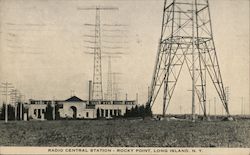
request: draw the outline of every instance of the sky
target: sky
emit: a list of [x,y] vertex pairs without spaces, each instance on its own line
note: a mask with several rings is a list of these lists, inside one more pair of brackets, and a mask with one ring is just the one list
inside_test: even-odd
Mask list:
[[[103,41],[110,42],[123,42],[114,44],[103,43],[103,46],[120,46],[124,48],[120,49],[103,49],[102,52],[119,52],[124,53],[117,58],[112,58],[112,71],[117,73],[116,80],[120,89],[119,99],[125,99],[125,94],[128,93],[128,99],[135,99],[137,92],[139,95],[139,103],[143,104],[147,101],[148,87],[151,82],[157,49],[161,31],[163,0],[0,0],[0,82],[8,81],[25,95],[26,100],[31,99],[66,99],[71,96],[71,89],[78,96],[83,99],[88,99],[88,81],[93,78],[93,55],[85,53],[92,51],[85,46],[92,46],[86,42],[92,40],[85,35],[93,35],[93,27],[85,25],[95,22],[95,12],[91,10],[80,10],[76,8],[84,8],[96,6],[116,7],[120,10],[112,11],[101,11],[101,24],[120,24],[125,26],[115,27],[103,27]],[[210,0],[210,7],[214,37],[216,47],[222,74],[224,85],[230,87],[230,97],[229,106],[231,114],[240,114],[243,109],[246,114],[250,114],[249,93],[249,0]],[[187,90],[191,89],[191,81],[187,71],[184,70],[179,79],[168,113],[191,113],[191,93]],[[222,107],[210,81],[210,84],[207,98],[210,105],[211,114],[215,113],[214,108],[216,102],[216,113],[223,113]],[[103,89],[104,93],[106,92],[107,72],[108,64],[107,57],[102,57]],[[161,113],[161,104],[157,104],[153,107],[154,113]],[[116,30],[118,29],[124,31],[110,32],[104,30]],[[3,96],[1,96],[1,104],[3,100]],[[117,37],[107,37],[112,35]]]

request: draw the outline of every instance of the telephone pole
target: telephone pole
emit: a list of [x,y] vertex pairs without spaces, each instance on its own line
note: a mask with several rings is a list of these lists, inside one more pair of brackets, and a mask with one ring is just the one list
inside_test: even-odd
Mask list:
[[18,90],[17,89],[13,89],[11,92],[11,98],[13,103],[15,107],[15,120],[17,120],[17,104]]
[[9,122],[8,121],[8,96],[9,96],[11,91],[9,90],[13,88],[14,88],[11,83],[5,82],[6,83],[1,83],[1,86],[0,86],[3,90],[2,91],[2,95],[5,95],[5,123]]

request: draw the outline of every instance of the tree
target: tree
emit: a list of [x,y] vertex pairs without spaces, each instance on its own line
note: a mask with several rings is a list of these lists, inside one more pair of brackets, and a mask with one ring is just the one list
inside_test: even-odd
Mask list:
[[129,113],[130,113],[130,117],[136,117],[136,115],[134,107],[132,107]]
[[[15,110],[14,106],[13,106],[9,104],[8,107],[8,120],[15,120]],[[3,104],[2,108],[1,106],[1,110],[0,119],[3,120],[5,119],[5,110],[6,104]]]
[[60,104],[55,104],[55,119],[58,120],[63,119],[60,117],[60,113],[59,110],[61,106]]
[[145,109],[144,105],[141,105],[138,110],[138,113],[139,117],[143,117],[144,119],[145,115]]
[[98,107],[97,112],[97,118],[100,118],[100,109]]
[[4,120],[5,116],[5,104],[3,104],[0,110],[0,120]]
[[135,115],[134,113],[135,117],[139,117],[139,109],[137,104],[134,109],[134,110]]
[[126,112],[124,116],[125,117],[141,117],[143,118],[148,117],[152,117],[152,113],[150,105],[145,105],[147,106],[142,105],[138,107],[138,105],[134,106],[136,107],[132,107],[129,111],[127,107],[126,109]]
[[[18,102],[17,107],[17,120],[21,120],[22,117],[22,120],[24,115],[25,109],[23,105],[23,103]],[[21,105],[22,105],[22,106],[21,107]],[[22,109],[21,110],[21,108],[22,108]],[[21,112],[23,113],[20,113]]]
[[[129,111],[127,107],[126,106],[126,110],[124,116],[125,117],[129,117],[130,113],[129,115]],[[117,110],[117,112],[118,112],[118,111]]]
[[148,117],[152,117],[152,110],[150,105],[148,103],[145,108],[145,116]]
[[45,119],[49,120],[53,120],[53,108],[51,104],[47,104],[47,106],[45,112]]

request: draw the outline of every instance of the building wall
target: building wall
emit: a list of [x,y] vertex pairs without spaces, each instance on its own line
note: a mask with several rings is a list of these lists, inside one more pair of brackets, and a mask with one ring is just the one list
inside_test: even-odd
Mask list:
[[[96,104],[90,103],[88,102],[90,101],[57,101],[57,104],[61,105],[61,107],[59,110],[59,114],[61,118],[69,118],[90,119],[94,119],[98,117],[111,118],[114,116],[122,116],[126,113],[126,109],[130,110],[131,108],[136,106],[136,104],[132,101],[97,101]],[[35,100],[31,100],[30,104],[29,105],[29,117],[36,120],[43,120],[45,119],[45,115],[47,104],[49,104],[53,102],[45,100],[43,101]],[[98,114],[99,116],[96,115]]]
[[91,119],[96,118],[96,110],[94,109],[86,109],[86,106],[87,102],[67,102],[66,101],[58,103],[63,105],[63,108],[61,109],[59,109],[60,117],[65,118],[82,118]]
[[29,107],[29,111],[28,113],[30,118],[37,120],[44,120],[45,118],[46,106],[48,105],[42,104],[30,104]]
[[121,105],[117,104],[97,104],[95,108],[97,110],[99,109],[100,110],[99,113],[99,117],[103,117],[110,118],[113,116],[111,115],[116,116],[120,115],[122,116],[126,113],[126,109],[130,110],[131,108],[137,106],[135,105],[131,105],[119,104]]

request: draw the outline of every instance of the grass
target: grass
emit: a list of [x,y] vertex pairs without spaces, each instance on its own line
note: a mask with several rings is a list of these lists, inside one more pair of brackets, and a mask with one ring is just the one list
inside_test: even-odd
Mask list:
[[188,121],[175,121],[173,120],[169,121],[165,120],[161,121],[141,120],[69,120],[67,121],[31,121],[27,122],[11,121],[6,124],[2,121],[0,123],[0,145],[3,146],[81,146],[90,147],[99,146],[106,147],[104,146],[115,147],[250,147],[250,120],[226,121],[215,121],[211,122],[201,121],[193,123]]

